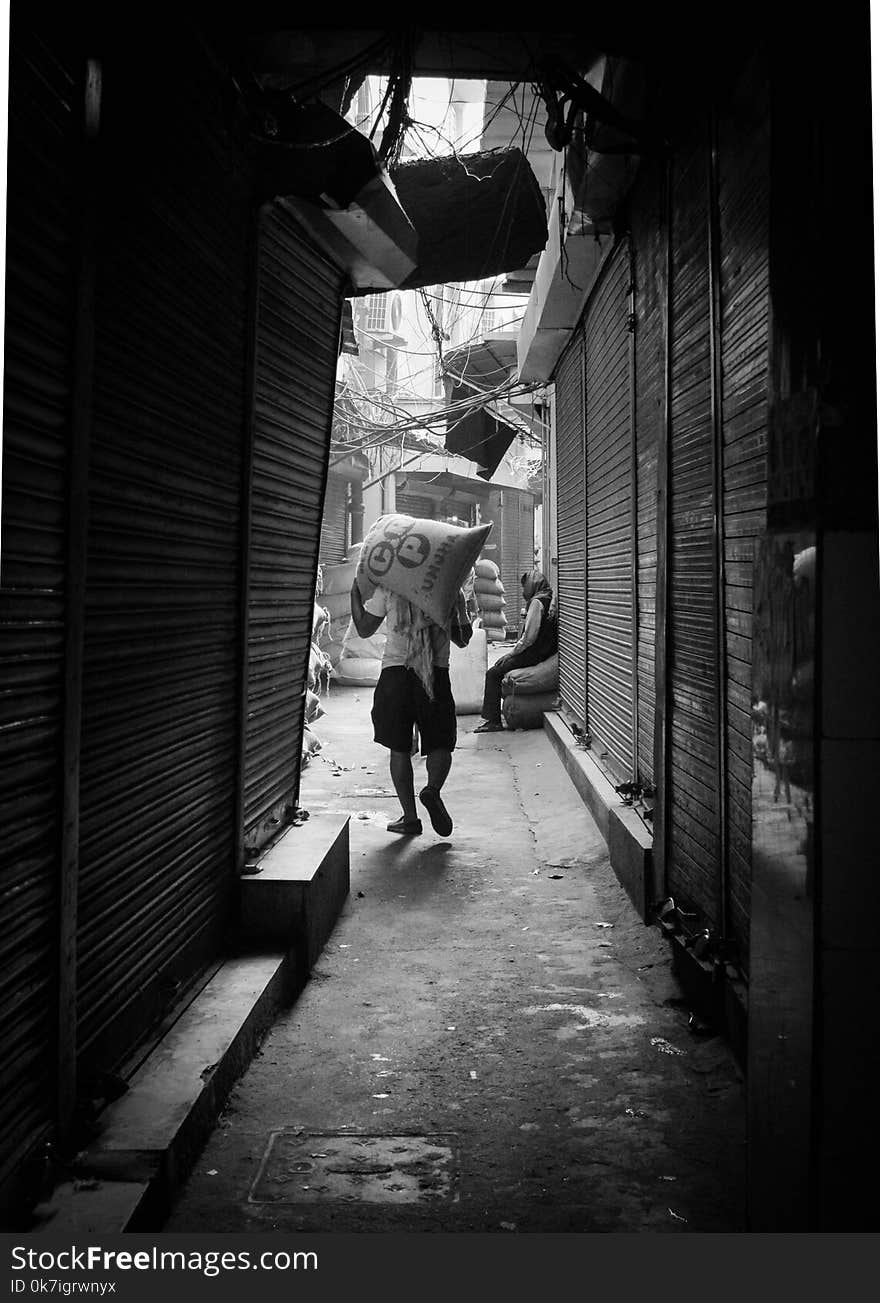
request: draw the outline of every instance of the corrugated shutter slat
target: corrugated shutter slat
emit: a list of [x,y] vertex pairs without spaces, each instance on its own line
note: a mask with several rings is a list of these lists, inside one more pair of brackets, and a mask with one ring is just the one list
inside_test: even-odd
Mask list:
[[633,512],[630,336],[627,329],[630,274],[628,241],[620,242],[602,272],[601,281],[588,306],[585,318],[586,392],[586,488],[587,722],[594,753],[621,778],[630,778],[633,766],[633,634],[632,545]]
[[676,157],[673,169],[674,244],[675,254],[670,327],[672,364],[669,598],[671,647],[667,671],[671,679],[672,712],[667,800],[669,839],[668,888],[686,909],[697,909],[702,923],[718,928],[719,835],[718,810],[718,685],[714,519],[715,481],[714,477],[710,346],[711,314],[708,266],[708,196],[705,143],[702,139]]
[[756,75],[739,88],[732,109],[722,117],[719,136],[719,229],[722,253],[721,270],[722,384],[724,461],[725,605],[728,739],[729,901],[730,928],[745,966],[748,962],[751,881],[751,795],[752,773],[751,667],[752,564],[755,540],[763,524],[766,495],[766,457],[768,330],[767,219],[769,188],[769,142],[766,80],[758,64]]
[[[244,818],[246,846],[257,849],[268,840],[298,796],[301,764],[301,746],[315,584],[329,448],[342,300],[342,274],[307,239],[283,207],[276,205],[264,217],[260,237],[260,255],[248,627],[248,711],[245,756]],[[344,549],[345,487],[342,483],[342,545]],[[343,550],[327,559],[342,559]]]
[[69,414],[69,334],[72,317],[71,188],[73,60],[60,52],[62,28],[54,30],[51,49],[27,27],[21,14],[12,16],[10,36],[5,382],[3,432],[3,552],[0,609],[2,683],[0,719],[3,759],[0,768],[0,902],[4,931],[0,947],[0,1015],[3,1027],[3,1064],[0,1070],[0,1133],[3,1137],[0,1185],[33,1145],[48,1135],[54,1119],[55,1023],[58,937],[57,890],[60,838],[66,523],[66,468]]
[[584,331],[578,327],[554,374],[556,398],[557,524],[557,587],[560,692],[564,705],[582,725],[586,719],[586,518],[584,420]]
[[[117,1065],[218,951],[232,896],[237,729],[241,468],[244,413],[249,225],[247,176],[232,166],[239,147],[216,116],[217,75],[196,46],[184,41],[174,48],[163,100],[146,124],[142,104],[154,102],[149,61],[124,47],[107,64],[104,80],[104,170],[108,186],[96,296],[95,371],[83,705],[78,988],[80,1068],[83,1073]],[[126,213],[126,222],[112,226],[110,213]]]

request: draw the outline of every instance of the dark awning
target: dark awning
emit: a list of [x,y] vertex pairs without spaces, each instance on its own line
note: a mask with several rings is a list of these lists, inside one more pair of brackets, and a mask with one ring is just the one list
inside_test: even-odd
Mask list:
[[448,451],[467,458],[478,465],[476,475],[488,481],[500,465],[505,454],[517,436],[517,430],[481,408],[456,423],[446,434],[445,445]]
[[[485,336],[481,342],[471,343],[443,354],[448,402],[465,394],[482,392],[488,394],[515,379],[517,370],[517,334],[501,332]],[[506,395],[494,400],[493,407],[500,420],[515,427],[540,442],[543,435],[543,424],[534,412],[529,395]]]
[[547,225],[543,195],[528,161],[519,149],[410,161],[391,169],[390,175],[399,200],[418,236],[418,265],[402,284],[405,289],[445,283],[478,280],[515,270],[544,248],[547,240]]

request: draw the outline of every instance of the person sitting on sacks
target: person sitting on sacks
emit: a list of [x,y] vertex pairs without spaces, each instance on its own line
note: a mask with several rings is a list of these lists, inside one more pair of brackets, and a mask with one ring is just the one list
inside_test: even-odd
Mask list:
[[485,722],[474,729],[475,734],[503,730],[501,711],[502,680],[510,670],[538,664],[558,651],[556,615],[550,610],[553,597],[553,591],[543,573],[536,568],[520,576],[526,611],[525,619],[521,636],[510,652],[503,655],[487,670],[481,714]]
[[419,792],[419,800],[427,810],[434,830],[444,838],[452,832],[453,822],[441,798],[441,790],[451,768],[452,753],[456,744],[456,712],[449,676],[450,640],[464,648],[473,634],[463,593],[459,590],[449,627],[440,627],[406,599],[381,586],[367,585],[362,576],[360,582],[374,591],[364,600],[356,579],[351,591],[351,616],[360,637],[370,637],[387,618],[387,637],[371,713],[375,741],[390,750],[390,775],[403,812],[402,817],[386,825],[389,832],[419,836],[423,830],[415,802],[412,754],[413,729],[417,727],[427,770],[428,784]]

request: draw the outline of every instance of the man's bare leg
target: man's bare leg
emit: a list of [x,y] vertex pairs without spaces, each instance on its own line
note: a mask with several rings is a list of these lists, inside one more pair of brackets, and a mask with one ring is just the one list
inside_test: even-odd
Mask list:
[[418,820],[418,813],[416,805],[414,790],[414,778],[411,758],[408,753],[391,750],[390,755],[390,769],[391,779],[402,808],[404,820],[409,821]]
[[426,755],[426,764],[428,776],[428,785],[419,793],[419,799],[428,811],[433,828],[442,836],[448,836],[452,831],[453,823],[440,796],[440,791],[447,777],[451,767],[451,751],[444,749],[435,749]]

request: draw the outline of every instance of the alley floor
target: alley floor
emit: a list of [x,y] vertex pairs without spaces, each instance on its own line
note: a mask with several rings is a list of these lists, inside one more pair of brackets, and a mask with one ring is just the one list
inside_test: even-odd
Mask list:
[[743,1231],[745,1159],[744,1092],[731,1052],[721,1037],[692,1035],[665,939],[639,919],[611,870],[603,840],[542,730],[473,735],[477,717],[459,716],[459,744],[444,795],[456,827],[448,840],[434,834],[426,817],[422,837],[398,838],[384,828],[400,811],[388,777],[387,753],[373,743],[369,718],[372,690],[332,686],[315,729],[324,745],[303,775],[301,803],[307,810],[350,812],[351,894],[302,994],[277,1021],[231,1098],[164,1227],[165,1231],[689,1232]]

